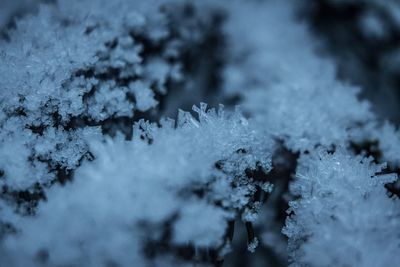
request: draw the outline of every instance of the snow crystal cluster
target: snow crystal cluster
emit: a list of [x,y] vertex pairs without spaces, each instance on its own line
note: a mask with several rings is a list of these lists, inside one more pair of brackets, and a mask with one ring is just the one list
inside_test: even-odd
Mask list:
[[399,250],[400,241],[398,237],[400,233],[399,223],[400,209],[400,202],[396,199],[387,198],[386,190],[383,185],[394,181],[397,177],[393,175],[384,175],[380,173],[385,166],[384,164],[379,165],[372,163],[373,159],[354,155],[343,149],[339,148],[334,153],[329,153],[321,149],[312,154],[301,156],[296,172],[296,179],[291,185],[291,192],[295,195],[301,196],[299,200],[291,202],[289,212],[294,214],[288,218],[283,232],[289,237],[289,248],[294,252],[292,256],[296,262],[295,266],[299,263],[305,263],[314,266],[390,266],[394,263],[399,263],[395,256]]
[[[98,155],[95,161],[83,165],[75,174],[76,181],[63,187],[53,188],[47,192],[47,202],[39,207],[35,218],[21,218],[14,223],[16,227],[23,226],[25,231],[16,237],[5,239],[4,246],[8,253],[22,253],[24,257],[19,257],[10,261],[12,265],[25,265],[36,258],[37,264],[62,265],[72,265],[78,262],[85,266],[102,266],[108,262],[117,262],[121,266],[129,266],[133,262],[144,266],[146,261],[163,259],[173,266],[180,260],[179,250],[191,245],[199,249],[213,248],[217,251],[224,247],[226,226],[225,221],[232,220],[248,206],[257,190],[263,188],[263,182],[247,177],[246,171],[259,167],[266,171],[270,170],[270,158],[271,142],[257,135],[245,119],[238,113],[225,115],[223,109],[206,111],[206,106],[202,104],[201,108],[196,108],[198,120],[187,113],[182,112],[176,123],[170,120],[163,121],[161,128],[140,120],[134,127],[134,137],[132,141],[126,141],[120,136],[114,139],[107,139],[106,143],[92,142],[94,154]],[[164,247],[162,251],[153,251],[153,247],[162,242]],[[45,259],[37,256],[43,251],[47,255]],[[46,224],[46,236],[40,229]],[[53,215],[58,214],[69,214],[68,217]],[[206,219],[199,219],[199,213]]]
[[[220,266],[225,265],[266,266],[394,266],[400,265],[400,211],[398,174],[400,169],[400,133],[398,128],[375,112],[376,106],[362,97],[363,89],[338,78],[336,62],[318,52],[318,42],[295,16],[299,3],[295,1],[210,1],[158,0],[145,1],[59,0],[30,3],[37,8],[13,18],[14,5],[0,25],[0,266]],[[248,256],[240,256],[237,247],[245,234],[240,234],[240,225],[246,228]],[[365,22],[379,32],[379,25],[370,20]]]
[[[215,26],[212,22],[213,13],[202,16],[185,16],[185,8],[173,6],[159,10],[151,5],[130,4],[124,1],[120,3],[105,1],[59,1],[57,6],[40,6],[37,16],[29,16],[17,21],[15,32],[11,32],[12,42],[2,42],[0,74],[1,100],[1,167],[5,180],[1,182],[11,190],[27,189],[37,184],[45,184],[58,179],[59,173],[66,174],[77,167],[83,159],[91,156],[86,142],[102,132],[115,134],[116,128],[131,136],[131,124],[135,114],[151,111],[145,116],[159,118],[161,111],[157,106],[170,87],[176,90],[185,88],[185,79],[198,74],[185,66],[187,60],[191,60],[200,55],[189,55],[189,49],[204,42],[208,35],[207,27]],[[182,24],[173,23],[174,20],[182,21]],[[115,17],[108,16],[109,12],[114,13]]]
[[[336,69],[332,62],[318,54],[312,44],[317,42],[310,37],[305,27],[293,19],[293,5],[276,1],[270,1],[263,4],[255,3],[244,8],[233,8],[234,17],[227,28],[239,32],[231,37],[234,53],[225,73],[229,94],[240,94],[244,100],[242,104],[246,112],[250,114],[262,132],[283,143],[284,147],[299,156],[290,192],[293,200],[289,202],[288,216],[282,232],[288,237],[289,262],[294,266],[384,266],[400,264],[396,256],[400,252],[398,196],[390,197],[384,186],[397,180],[397,174],[385,177],[378,174],[392,172],[399,167],[400,150],[399,146],[400,134],[389,122],[381,123],[373,112],[370,102],[360,99],[360,89],[337,79]],[[264,229],[264,242],[275,242],[266,245],[273,248],[281,239],[268,228],[276,227],[270,222]],[[264,217],[274,221],[276,215],[270,216],[271,210],[266,210]],[[388,162],[389,166],[375,165],[373,161]],[[373,153],[376,158],[365,158],[366,153]],[[246,23],[252,23],[249,31]],[[362,144],[370,145],[364,150]]]

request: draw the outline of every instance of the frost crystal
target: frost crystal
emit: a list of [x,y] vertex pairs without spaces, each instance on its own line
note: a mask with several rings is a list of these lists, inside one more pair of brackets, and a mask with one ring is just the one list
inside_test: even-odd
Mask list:
[[252,240],[250,244],[249,242],[247,249],[248,247],[248,251],[251,251],[249,252],[254,253],[257,247],[259,242],[257,238],[256,237],[253,241]]
[[[392,1],[321,0],[311,4],[288,0],[251,1],[121,0],[2,0],[0,4],[0,266],[100,266],[199,267],[229,265],[233,262],[252,267],[269,263],[275,266],[285,266],[288,259],[292,266],[328,267],[335,266],[399,266],[400,242],[400,181],[395,173],[400,173],[400,130],[393,120],[398,109],[396,99],[398,83],[399,49],[395,42],[400,35],[400,5]],[[355,30],[356,45],[321,44],[314,33],[332,34],[331,30],[319,29],[318,21],[345,19],[345,24],[333,28],[333,39],[342,41]],[[248,252],[258,252],[244,257],[238,253],[239,243],[246,239],[241,223],[246,228]],[[326,57],[324,46],[333,46],[344,59]],[[382,86],[375,95],[369,88]]]
[[[92,157],[88,147],[88,140],[100,138],[100,133],[114,135],[118,130],[124,132],[130,139],[131,125],[135,115],[147,112],[146,117],[159,119],[164,111],[157,105],[170,89],[184,91],[187,86],[185,78],[197,75],[197,70],[184,69],[185,62],[201,55],[188,55],[186,49],[204,44],[207,37],[206,27],[213,27],[214,11],[189,17],[184,16],[185,8],[180,5],[171,3],[169,8],[160,8],[160,1],[153,0],[146,4],[120,0],[111,2],[99,0],[93,1],[61,0],[55,5],[41,5],[37,14],[27,16],[17,21],[16,29],[9,33],[10,41],[0,40],[0,169],[5,178],[0,183],[10,190],[31,190],[36,184],[45,185],[62,179],[59,173],[69,173],[79,165],[82,160]],[[10,157],[10,147],[16,148]],[[197,36],[188,35],[186,31],[190,31]],[[178,25],[174,20],[181,20]]]
[[384,184],[394,181],[397,177],[393,175],[382,175],[378,173],[386,166],[372,163],[372,158],[364,158],[360,156],[355,156],[343,149],[339,149],[333,153],[328,153],[319,148],[315,153],[301,156],[296,173],[296,180],[291,186],[291,191],[294,195],[298,195],[301,199],[290,202],[289,212],[294,213],[287,220],[283,231],[289,238],[289,247],[294,266],[302,266],[306,264],[313,266],[378,266],[399,265],[400,261],[390,256],[400,254],[400,223],[400,203],[398,198],[388,198],[385,192]]
[[[125,141],[121,138],[107,139],[107,143],[93,142],[92,149],[97,156],[96,161],[84,163],[76,172],[75,181],[64,187],[53,187],[48,194],[48,202],[41,205],[35,218],[22,218],[14,224],[22,230],[20,235],[5,240],[5,247],[9,253],[22,253],[23,257],[14,258],[19,265],[43,251],[47,252],[49,265],[65,265],[79,263],[88,266],[100,266],[109,261],[116,262],[122,267],[154,260],[184,246],[192,245],[200,249],[212,247],[222,252],[226,242],[224,238],[227,222],[245,210],[257,205],[251,203],[258,184],[246,175],[246,171],[261,168],[267,173],[270,169],[270,158],[268,154],[271,149],[271,142],[259,136],[253,128],[238,112],[231,114],[222,110],[207,109],[204,103],[199,108],[194,108],[198,113],[198,120],[188,113],[176,123],[181,126],[175,128],[165,122],[161,128],[141,121],[135,128],[134,136],[147,136],[147,138],[135,138],[131,141]],[[144,257],[140,252],[163,242],[167,246],[166,251],[152,256]],[[171,231],[172,235],[166,239],[163,235],[163,231]],[[46,234],[39,230],[46,224]],[[63,217],[66,212],[69,216]]]

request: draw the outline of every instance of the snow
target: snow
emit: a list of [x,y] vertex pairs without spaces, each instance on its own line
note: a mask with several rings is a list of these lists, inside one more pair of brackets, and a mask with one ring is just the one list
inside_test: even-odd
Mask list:
[[283,231],[289,238],[289,248],[293,261],[293,266],[301,266],[307,264],[314,266],[378,266],[399,265],[400,261],[390,255],[397,255],[400,251],[399,212],[400,202],[398,198],[389,198],[383,185],[397,179],[397,175],[389,174],[385,175],[379,174],[386,164],[375,165],[372,159],[354,155],[342,148],[338,148],[336,152],[330,154],[321,148],[312,153],[301,156],[296,173],[296,179],[291,185],[291,192],[300,198],[290,202],[289,216]]
[[[251,203],[255,184],[246,177],[245,170],[261,166],[268,172],[270,168],[270,157],[267,156],[273,142],[258,137],[257,133],[239,112],[231,113],[223,111],[222,106],[217,111],[213,109],[207,110],[205,103],[193,109],[198,112],[198,120],[188,113],[177,122],[179,128],[174,128],[172,122],[160,128],[142,121],[135,128],[135,136],[146,135],[152,139],[152,144],[148,144],[148,139],[135,138],[131,141],[125,141],[122,136],[102,142],[91,142],[92,150],[97,157],[95,161],[84,163],[76,172],[74,182],[63,187],[55,186],[48,192],[47,201],[38,208],[36,217],[16,220],[14,225],[23,230],[18,236],[6,239],[4,245],[8,254],[15,253],[24,256],[15,258],[13,264],[21,264],[43,249],[48,255],[48,265],[72,264],[78,261],[86,266],[98,266],[109,261],[117,262],[122,266],[131,266],[133,262],[137,264],[148,260],[140,253],[153,231],[151,226],[155,225],[162,228],[163,224],[171,220],[173,236],[168,246],[191,244],[197,247],[217,247],[224,244],[225,222]],[[193,192],[204,189],[205,196],[198,196]],[[224,200],[223,206],[215,206],[215,200]],[[222,161],[221,170],[214,167],[217,161]],[[237,154],[238,149],[245,149],[247,153]],[[238,202],[235,207],[230,204],[233,198]],[[46,233],[40,231],[46,224]],[[214,194],[213,190],[218,190],[218,194]]]
[[[336,63],[317,52],[318,42],[303,24],[294,18],[294,1],[206,1],[190,5],[186,1],[152,0],[148,1],[60,0],[56,3],[38,5],[37,12],[29,13],[16,20],[16,28],[7,32],[8,40],[0,39],[0,222],[0,265],[22,266],[201,266],[208,263],[198,259],[204,251],[213,252],[219,261],[232,247],[227,237],[228,222],[239,221],[248,225],[256,224],[261,240],[254,236],[248,243],[248,251],[255,252],[257,246],[267,246],[281,256],[286,243],[273,221],[277,212],[274,202],[265,209],[259,194],[268,195],[292,177],[279,177],[276,185],[269,181],[273,160],[287,160],[276,153],[286,150],[298,159],[296,173],[284,198],[292,199],[283,232],[288,238],[289,259],[292,266],[387,266],[400,265],[396,257],[400,252],[400,199],[387,193],[385,185],[399,180],[395,174],[383,174],[400,167],[400,135],[398,127],[388,122],[381,122],[368,101],[361,98],[362,89],[338,79]],[[375,142],[379,156],[366,158],[365,151],[356,156],[354,146],[364,142]],[[378,36],[386,30],[373,13],[360,24],[373,27],[369,33]],[[224,53],[220,69],[213,69],[214,59],[196,58],[211,54],[196,49]],[[222,32],[215,32],[214,10],[228,14]],[[194,100],[201,102],[206,94],[212,105],[226,100],[228,105],[213,108],[202,102],[190,111],[183,111]],[[204,88],[203,75],[214,75],[221,80],[221,88]],[[224,47],[207,48],[206,41],[210,32],[224,39]],[[193,258],[180,257],[180,250],[193,250]],[[12,14],[1,10],[8,18],[0,19],[0,30]],[[240,99],[240,106],[231,105],[229,99]],[[168,117],[173,112],[177,112],[177,120]],[[222,78],[212,71],[223,71]]]

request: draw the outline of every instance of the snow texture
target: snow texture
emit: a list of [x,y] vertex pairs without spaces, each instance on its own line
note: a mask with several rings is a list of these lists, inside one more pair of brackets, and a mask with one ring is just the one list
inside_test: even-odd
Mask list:
[[[118,262],[119,266],[145,265],[147,260],[141,253],[150,238],[156,242],[167,242],[172,256],[174,246],[193,244],[196,247],[223,247],[226,221],[235,217],[236,213],[251,205],[252,197],[256,188],[262,184],[246,176],[246,170],[261,167],[267,172],[270,168],[270,152],[272,142],[259,136],[240,113],[226,114],[222,107],[206,111],[206,104],[193,108],[198,114],[198,120],[182,110],[175,129],[173,120],[162,121],[162,127],[142,121],[135,125],[134,134],[135,138],[131,141],[126,141],[121,137],[114,139],[107,139],[106,143],[97,142],[91,143],[97,157],[94,162],[85,164],[77,170],[74,182],[63,187],[54,187],[49,190],[46,203],[42,203],[35,218],[21,218],[13,223],[24,231],[16,237],[11,237],[4,242],[4,248],[8,255],[22,255],[11,260],[10,265],[23,265],[36,260],[38,266],[44,262],[37,255],[46,254],[45,263],[51,265],[70,265],[101,266],[109,262]],[[171,223],[172,236],[170,240],[161,240],[162,224]],[[46,235],[40,230],[46,224]]]
[[[32,3],[38,9],[15,19],[15,27],[5,27],[18,5],[7,3],[6,19],[0,19],[0,28],[6,28],[0,38],[0,265],[13,266],[220,266],[222,259],[231,249],[231,224],[242,221],[248,230],[248,250],[252,252],[269,242],[269,250],[284,258],[286,244],[279,226],[262,220],[271,220],[280,212],[274,205],[262,206],[280,198],[291,199],[283,232],[288,238],[288,252],[291,266],[398,266],[400,250],[400,210],[398,197],[389,195],[386,186],[397,181],[397,176],[389,173],[400,167],[400,135],[398,127],[378,118],[369,102],[360,97],[362,89],[338,79],[336,63],[317,52],[318,42],[295,16],[296,1],[209,1],[189,3],[183,0],[116,1],[96,0],[61,0],[45,4]],[[269,180],[277,162],[286,160],[282,150],[291,155],[295,165],[286,164],[286,176],[276,178],[276,185]],[[386,30],[372,13],[359,23],[370,28],[368,34],[379,36]],[[192,113],[181,110],[206,99],[212,103],[227,102],[227,107],[210,108],[204,103],[193,107]],[[252,228],[255,223],[260,231],[260,243]],[[374,145],[373,149],[360,149],[362,143]],[[241,107],[234,108],[235,99],[239,99]],[[297,163],[296,174],[291,178],[291,171]],[[177,112],[176,121],[167,117]],[[275,193],[279,194],[270,200],[265,197]],[[285,183],[290,185],[290,192],[285,192]]]
[[296,179],[291,186],[291,192],[301,198],[290,203],[289,216],[283,231],[289,238],[289,249],[292,254],[293,266],[302,266],[307,265],[318,266],[396,266],[400,264],[399,259],[391,256],[400,254],[400,202],[398,198],[389,198],[383,185],[397,179],[396,175],[390,174],[380,174],[385,165],[377,165],[373,163],[373,159],[360,156],[355,156],[342,148],[333,153],[329,153],[321,148],[310,154],[301,156],[296,173]]
[[[159,1],[152,1],[146,4],[126,1],[58,1],[58,5],[41,5],[36,16],[29,15],[17,21],[15,30],[10,33],[11,42],[1,41],[0,64],[0,124],[1,134],[0,141],[1,169],[7,180],[0,182],[11,190],[22,190],[29,189],[36,184],[47,184],[56,180],[58,171],[69,171],[75,169],[81,161],[90,155],[87,144],[88,140],[97,138],[101,130],[106,133],[110,127],[129,131],[130,125],[118,126],[120,120],[132,120],[136,111],[144,112],[155,109],[158,104],[156,97],[167,94],[167,84],[181,83],[184,75],[180,69],[182,64],[181,54],[189,47],[201,42],[204,34],[200,25],[207,24],[208,16],[199,16],[179,25],[170,23],[180,12],[172,13],[172,5],[171,10],[159,11]],[[192,31],[192,35],[188,35],[186,31]]]

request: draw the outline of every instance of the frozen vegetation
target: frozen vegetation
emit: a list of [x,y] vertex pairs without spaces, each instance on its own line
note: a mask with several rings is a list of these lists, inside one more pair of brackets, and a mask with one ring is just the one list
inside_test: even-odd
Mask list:
[[[377,70],[388,82],[376,78],[377,93],[364,83],[361,73],[370,73],[355,52],[351,66],[343,67],[343,54],[325,44],[314,27],[327,5],[339,9],[347,5],[362,6],[364,14],[356,28],[371,39],[400,32],[400,7],[394,0],[385,5],[378,1],[322,1],[308,6],[292,0],[185,1],[181,0],[113,1],[99,0],[7,1],[0,8],[0,266],[100,266],[113,267],[136,266],[309,266],[313,267],[348,266],[400,266],[400,211],[398,174],[400,170],[400,131],[394,114],[400,102],[390,98],[386,110],[381,99],[395,95],[395,57],[387,58],[399,47],[384,50],[380,64],[386,62],[388,67]],[[380,14],[390,14],[384,22]]]

